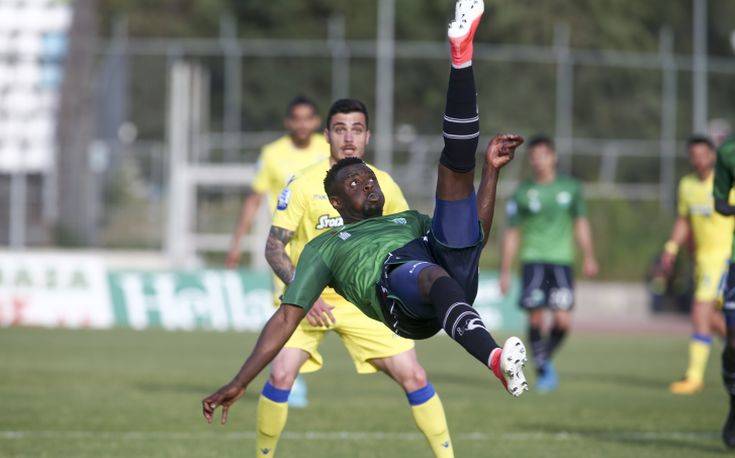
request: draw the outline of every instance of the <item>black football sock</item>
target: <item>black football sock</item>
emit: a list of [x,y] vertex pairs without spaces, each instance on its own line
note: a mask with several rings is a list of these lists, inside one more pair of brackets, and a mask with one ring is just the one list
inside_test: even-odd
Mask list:
[[735,349],[727,342],[722,355],[722,376],[724,385],[731,398],[735,395]]
[[536,368],[537,374],[542,375],[545,373],[546,353],[546,345],[542,336],[540,327],[533,326],[529,326],[528,332],[534,363]]
[[451,68],[443,125],[444,148],[440,158],[441,164],[457,172],[469,172],[475,168],[475,156],[478,144],[480,131],[479,126],[479,117],[477,109],[477,97],[472,66],[460,69]]
[[441,277],[434,282],[429,293],[429,299],[436,309],[443,328],[450,337],[456,341],[485,366],[489,367],[490,354],[498,345],[489,333],[476,310],[467,303],[465,293],[456,281],[449,277]]
[[567,330],[560,327],[554,326],[551,330],[546,345],[546,356],[547,360],[551,360],[555,352],[559,347],[562,342],[566,336]]

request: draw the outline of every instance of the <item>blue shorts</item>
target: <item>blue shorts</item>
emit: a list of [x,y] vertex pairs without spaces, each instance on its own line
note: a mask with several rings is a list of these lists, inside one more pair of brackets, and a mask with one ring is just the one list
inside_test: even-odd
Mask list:
[[548,307],[553,310],[572,310],[574,303],[574,281],[571,266],[559,264],[541,263],[524,263],[522,267],[522,290],[519,304],[522,309],[529,310]]
[[[476,199],[474,193],[468,199],[451,202],[437,201],[432,228],[425,236],[414,240],[390,253],[385,260],[381,277],[377,289],[385,322],[394,332],[403,337],[414,339],[423,339],[433,336],[441,329],[441,324],[432,305],[418,300],[418,272],[431,265],[436,265],[444,269],[464,290],[468,303],[472,303],[477,294],[479,276],[478,268],[483,246],[482,229],[477,216]],[[411,262],[417,269],[413,272],[401,272],[401,282],[411,282],[396,288],[395,277],[392,286],[391,275],[398,267]]]

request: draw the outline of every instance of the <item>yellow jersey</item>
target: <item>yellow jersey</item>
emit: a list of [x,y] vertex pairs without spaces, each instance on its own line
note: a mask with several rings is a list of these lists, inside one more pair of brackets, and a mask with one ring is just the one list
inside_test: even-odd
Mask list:
[[[689,219],[696,248],[696,262],[719,261],[729,258],[735,224],[735,218],[723,216],[714,211],[713,186],[714,180],[714,173],[703,181],[695,174],[690,174],[683,177],[680,181],[678,189],[678,215]],[[735,200],[735,192],[731,191],[730,196],[730,203]]]
[[[305,246],[311,240],[329,229],[343,225],[342,217],[331,205],[324,189],[324,179],[331,166],[329,158],[298,172],[296,176],[283,191],[278,200],[278,206],[273,219],[272,225],[293,231],[294,235],[289,243],[290,257],[295,266],[298,261],[299,257]],[[387,215],[407,211],[409,207],[402,192],[390,175],[368,164],[375,174],[385,198],[383,214]],[[326,288],[321,296],[328,303],[345,300],[331,288]]]
[[279,192],[287,185],[294,173],[325,158],[329,157],[329,146],[322,134],[312,134],[309,146],[303,149],[297,148],[288,134],[263,147],[258,162],[258,170],[251,186],[255,192],[268,195],[269,206],[271,213],[275,211]]

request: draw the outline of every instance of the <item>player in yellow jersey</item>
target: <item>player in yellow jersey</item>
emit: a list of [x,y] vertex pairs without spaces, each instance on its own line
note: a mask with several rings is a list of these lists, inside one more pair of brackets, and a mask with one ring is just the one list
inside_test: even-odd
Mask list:
[[241,251],[240,244],[242,238],[249,230],[255,215],[264,197],[268,200],[269,209],[272,214],[276,208],[278,195],[297,171],[329,156],[329,146],[322,135],[315,132],[320,126],[321,122],[316,105],[308,98],[298,96],[289,103],[284,123],[287,134],[263,147],[258,162],[258,170],[252,185],[252,193],[245,198],[225,264],[232,269],[239,264]]
[[670,385],[671,392],[677,394],[693,394],[703,389],[703,380],[711,345],[713,332],[723,337],[725,330],[724,317],[715,311],[721,294],[720,286],[727,269],[735,220],[715,213],[712,193],[714,176],[713,171],[716,158],[715,147],[709,138],[702,136],[692,136],[687,143],[689,159],[695,172],[681,178],[678,191],[678,214],[670,238],[665,244],[662,264],[665,271],[671,271],[680,246],[688,239],[690,232],[695,243],[695,293],[691,311],[691,318],[693,325],[693,332],[689,346],[689,364],[684,378]]
[[[241,250],[241,239],[249,230],[264,197],[268,200],[270,213],[273,214],[276,208],[278,195],[291,178],[297,171],[329,156],[329,147],[322,134],[316,133],[321,123],[316,105],[309,99],[299,95],[289,103],[284,121],[287,134],[263,147],[258,162],[258,171],[252,186],[252,192],[245,199],[226,261],[226,267],[234,268],[239,265]],[[291,405],[295,407],[306,407],[306,384],[299,378],[297,389],[291,399]],[[283,291],[284,285],[278,277],[273,275],[273,298],[275,308],[280,304],[279,298]]]
[[[426,437],[437,457],[452,457],[453,453],[443,407],[417,358],[413,341],[398,336],[382,323],[367,317],[355,306],[328,287],[272,363],[269,379],[264,387],[258,404],[256,454],[260,457],[272,455],[286,423],[288,409],[287,402],[294,379],[299,372],[311,372],[319,370],[324,362],[317,348],[327,332],[332,331],[337,333],[348,350],[358,373],[367,374],[382,371],[396,381],[406,393],[416,424]],[[362,158],[369,140],[368,115],[365,105],[356,100],[344,99],[334,103],[329,112],[325,134],[330,146],[330,157],[298,173],[296,177],[280,195],[266,247],[266,258],[276,274],[288,284],[292,279],[297,261],[306,243],[331,228],[343,225],[342,217],[331,205],[324,188],[324,180],[330,167],[339,160],[348,157]],[[381,184],[385,197],[385,214],[398,213],[409,209],[400,189],[388,174],[371,166]]]

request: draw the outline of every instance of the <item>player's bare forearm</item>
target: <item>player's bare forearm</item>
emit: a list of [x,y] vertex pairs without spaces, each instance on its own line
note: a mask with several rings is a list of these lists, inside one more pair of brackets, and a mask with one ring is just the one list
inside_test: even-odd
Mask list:
[[520,233],[519,229],[514,227],[505,230],[502,245],[502,249],[501,272],[509,273],[511,269],[520,245]]
[[575,235],[579,246],[585,258],[595,258],[591,229],[589,222],[587,218],[582,217],[575,220]]
[[724,216],[735,216],[735,205],[730,205],[727,200],[721,199],[715,199],[715,210],[719,213]]
[[285,284],[289,284],[292,280],[295,268],[289,256],[286,252],[286,247],[293,236],[294,232],[277,226],[271,226],[266,244],[265,253],[266,260],[274,272]]
[[265,325],[251,353],[233,380],[234,383],[244,388],[273,360],[291,336],[305,315],[304,309],[292,305],[282,304]]
[[260,205],[262,198],[261,194],[254,192],[247,196],[241,210],[233,235],[226,262],[227,266],[231,268],[236,267],[239,262],[240,256],[240,246],[242,237],[250,230],[254,216]]
[[683,244],[687,240],[689,233],[690,228],[688,219],[684,217],[678,216],[675,222],[669,239],[679,245]]
[[217,406],[222,408],[221,424],[226,424],[229,409],[244,393],[250,383],[276,356],[283,347],[305,315],[304,310],[299,307],[283,304],[268,321],[263,329],[253,350],[234,378],[228,383],[202,400],[202,411],[206,420],[211,423]]
[[484,238],[483,241],[483,246],[487,243],[492,224],[494,213],[499,175],[499,169],[490,166],[486,163],[483,168],[482,176],[477,196],[478,216],[482,225]]

